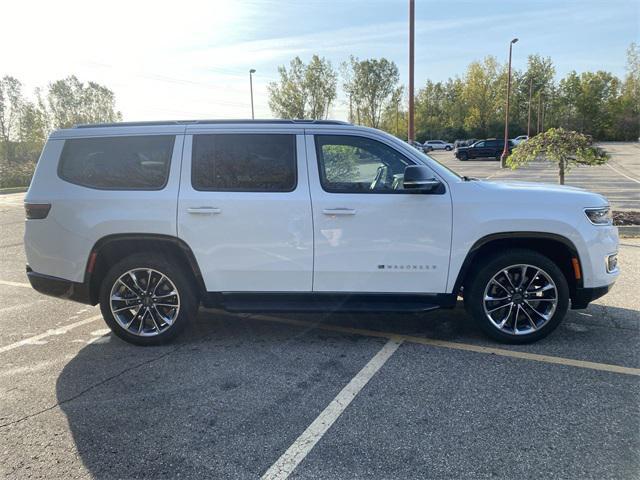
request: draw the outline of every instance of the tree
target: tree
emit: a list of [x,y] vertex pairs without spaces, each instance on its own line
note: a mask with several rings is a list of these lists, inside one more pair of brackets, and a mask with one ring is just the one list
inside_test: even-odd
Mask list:
[[12,143],[18,132],[20,115],[22,108],[23,101],[22,92],[22,85],[20,81],[11,76],[4,76],[0,81],[0,140],[3,152],[4,161],[7,163],[13,159],[14,153],[14,146]]
[[462,96],[467,106],[467,113],[464,123],[465,128],[470,132],[472,136],[481,137],[494,136],[500,132],[500,109],[503,108],[505,87],[501,88],[501,82],[499,82],[500,70],[505,68],[500,65],[494,57],[488,56],[481,62],[472,62],[468,68],[465,78],[465,83]]
[[406,109],[403,108],[404,94],[404,86],[399,86],[393,92],[389,101],[384,108],[382,115],[380,128],[394,135],[399,138],[406,138],[407,126],[407,114]]
[[616,100],[613,115],[613,130],[617,135],[618,139],[622,140],[629,139],[638,139],[640,136],[640,48],[637,44],[632,43],[627,51],[627,74],[621,86],[621,94]]
[[395,63],[384,58],[360,60],[352,56],[348,63],[342,64],[345,75],[344,89],[349,98],[351,109],[355,109],[357,122],[375,128],[380,126],[383,109],[389,102],[399,83],[399,76],[398,69]]
[[514,169],[525,165],[541,157],[550,162],[557,162],[559,171],[559,183],[564,186],[565,180],[565,174],[572,166],[580,164],[589,165],[602,165],[609,159],[608,154],[598,147],[594,146],[590,137],[578,132],[565,130],[561,128],[551,128],[545,132],[519,144],[507,159],[507,165]]
[[323,119],[327,118],[331,105],[337,94],[337,75],[330,62],[324,58],[314,55],[309,64],[305,65],[299,57],[295,57],[290,63],[289,71],[284,65],[278,68],[280,78],[279,82],[273,82],[268,85],[270,110],[278,117],[292,119]]
[[81,123],[101,123],[121,120],[122,114],[115,109],[115,95],[110,89],[95,82],[82,83],[75,76],[71,76],[49,84],[47,95],[48,108],[53,128],[68,128]]

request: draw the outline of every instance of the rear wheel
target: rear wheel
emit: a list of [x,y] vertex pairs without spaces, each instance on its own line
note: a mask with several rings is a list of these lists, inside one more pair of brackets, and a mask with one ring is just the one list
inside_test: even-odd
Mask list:
[[460,161],[466,161],[468,159],[468,155],[466,153],[462,152],[463,153],[459,153],[458,157]]
[[521,249],[514,249],[493,256],[480,265],[465,291],[465,306],[486,334],[499,341],[507,343],[526,343],[538,340],[546,336],[556,328],[565,316],[569,303],[569,290],[566,278],[557,265],[548,258],[534,251]]
[[148,254],[135,254],[120,261],[109,270],[102,283],[100,294],[100,306],[104,319],[113,332],[125,341],[139,345],[155,345],[165,343],[177,336],[197,313],[198,303],[193,284],[181,268],[163,258]]

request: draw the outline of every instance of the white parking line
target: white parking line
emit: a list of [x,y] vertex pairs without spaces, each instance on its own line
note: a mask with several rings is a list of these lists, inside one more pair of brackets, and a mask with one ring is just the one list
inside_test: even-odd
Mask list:
[[0,354],[22,346],[36,343],[45,338],[52,336],[65,334],[69,331],[75,328],[95,321],[102,318],[101,314],[92,317],[54,329],[51,329],[41,334],[33,336],[5,346],[0,347]]
[[261,478],[265,480],[283,480],[287,478],[307,455],[338,418],[360,391],[401,345],[402,339],[391,338],[383,347],[342,390],[313,422],[296,440],[278,460],[273,464]]
[[0,280],[0,285],[4,285],[11,286],[28,288],[32,288],[30,284],[28,283],[14,282],[10,281]]
[[0,314],[5,314],[12,311],[18,310],[36,305],[45,301],[44,299],[40,299],[32,302],[20,304],[2,308],[0,308]]
[[623,176],[632,181],[640,184],[640,180],[633,178],[623,173],[607,163],[606,166],[608,167],[617,173]]

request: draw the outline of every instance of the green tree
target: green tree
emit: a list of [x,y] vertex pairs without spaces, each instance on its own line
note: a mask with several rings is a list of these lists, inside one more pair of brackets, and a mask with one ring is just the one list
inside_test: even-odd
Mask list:
[[476,137],[496,136],[500,130],[500,112],[503,107],[505,88],[501,88],[500,78],[502,67],[494,57],[488,56],[481,62],[472,62],[467,70],[462,96],[467,106],[467,110],[464,125],[470,134]]
[[638,139],[640,136],[640,48],[636,43],[632,43],[627,51],[627,74],[621,86],[620,96],[615,101],[612,114],[613,120],[613,131],[617,134],[615,139],[623,140],[627,139]]
[[16,158],[21,162],[35,162],[37,159],[45,143],[49,130],[46,113],[39,104],[25,101],[20,112]]
[[545,132],[519,144],[507,159],[507,165],[514,169],[525,165],[539,158],[551,162],[557,162],[559,175],[559,184],[565,185],[565,174],[572,166],[580,164],[585,165],[602,165],[609,159],[608,154],[598,147],[594,146],[590,137],[578,132],[565,130],[561,128],[551,128]]
[[273,82],[268,85],[270,110],[278,117],[292,119],[323,119],[327,118],[331,105],[337,94],[337,75],[330,62],[314,54],[309,64],[305,65],[299,57],[295,57],[290,63],[289,71],[284,65],[278,68],[280,78],[279,82]]
[[383,110],[380,128],[394,135],[399,138],[406,138],[407,134],[407,112],[403,105],[404,99],[404,86],[399,86],[393,92],[389,101],[386,105]]
[[529,119],[529,96],[530,90],[532,95],[530,112],[531,116],[530,133],[535,135],[537,120],[539,98],[542,98],[545,115],[550,123],[556,118],[555,111],[555,104],[551,99],[556,99],[554,82],[555,68],[550,57],[545,57],[536,54],[528,56],[527,69],[523,72],[515,71],[513,75],[512,99],[512,106],[510,110],[511,130],[514,136],[527,133],[527,127]]
[[7,163],[13,160],[14,156],[15,148],[14,142],[18,133],[20,116],[24,100],[22,94],[22,85],[20,81],[11,76],[4,76],[0,81],[0,145],[2,149],[4,161]]
[[87,123],[98,123],[119,121],[122,117],[121,113],[116,110],[114,93],[106,87],[94,82],[82,83],[75,76],[71,76],[54,82],[48,85],[47,99],[48,109],[53,128],[68,128],[76,124]]
[[376,128],[380,126],[383,109],[392,99],[393,94],[397,89],[399,81],[398,69],[395,63],[384,58],[360,60],[352,56],[349,61],[343,64],[344,78],[344,89],[349,99],[350,110],[354,111],[357,123]]

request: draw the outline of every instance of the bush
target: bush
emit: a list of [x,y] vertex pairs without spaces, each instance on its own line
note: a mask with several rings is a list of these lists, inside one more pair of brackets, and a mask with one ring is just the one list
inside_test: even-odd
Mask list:
[[0,163],[0,188],[19,187],[28,187],[34,172],[36,163],[34,162],[26,162],[22,163]]

